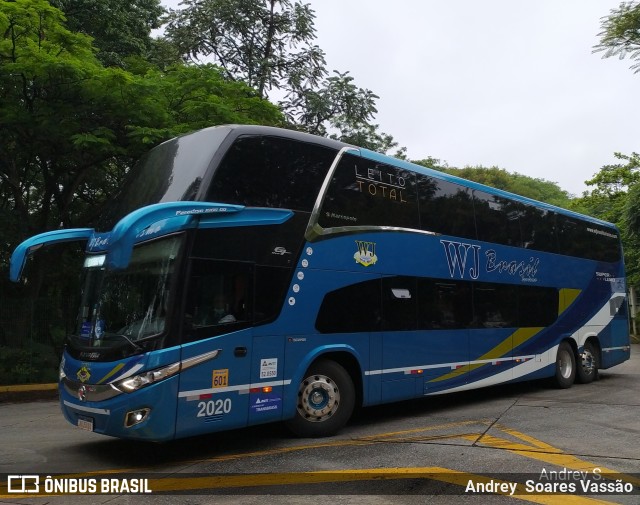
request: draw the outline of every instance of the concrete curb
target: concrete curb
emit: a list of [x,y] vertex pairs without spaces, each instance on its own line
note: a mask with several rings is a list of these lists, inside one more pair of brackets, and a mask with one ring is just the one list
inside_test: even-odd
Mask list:
[[56,390],[58,386],[56,383],[51,383],[49,384],[30,384],[22,385],[0,386],[0,393],[15,393],[24,392],[43,391]]
[[0,403],[16,403],[29,402],[39,400],[54,400],[58,398],[58,384],[53,383],[51,384],[38,384],[16,385],[7,386],[5,385],[0,385]]

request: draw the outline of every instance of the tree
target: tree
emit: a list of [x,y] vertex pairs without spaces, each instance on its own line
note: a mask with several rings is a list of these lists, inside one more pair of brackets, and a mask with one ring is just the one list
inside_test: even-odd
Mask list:
[[[594,215],[613,222],[619,226],[624,246],[625,261],[629,283],[631,286],[640,284],[640,208],[640,156],[637,152],[630,155],[615,153],[616,157],[626,163],[604,166],[599,173],[587,184],[596,186],[593,191],[582,196],[582,203],[588,207]],[[640,2],[622,2],[617,9],[612,9],[609,15],[603,18],[601,23],[602,31],[598,34],[601,42],[594,47],[594,52],[604,52],[603,57],[617,56],[621,59],[628,57],[633,61],[631,68],[636,73],[640,72]]]
[[640,36],[640,3],[636,2],[622,2],[617,9],[612,9],[609,15],[602,18],[601,25],[602,30],[598,35],[600,38],[600,43],[594,47],[594,52],[604,52],[603,57],[608,57],[617,56],[621,59],[628,57],[633,60],[638,61],[631,66],[635,73],[640,72]]
[[591,213],[600,218],[620,225],[624,225],[625,213],[629,190],[640,181],[640,157],[635,152],[630,155],[625,155],[621,153],[614,153],[615,157],[625,163],[606,165],[590,180],[586,181],[587,185],[595,188],[583,196],[583,203],[588,206]]
[[20,236],[24,236],[62,224],[66,226],[87,221],[86,212],[92,212],[102,195],[97,197],[98,180],[104,182],[106,194],[116,186],[136,158],[155,144],[177,134],[205,126],[229,122],[276,124],[283,120],[276,107],[261,99],[254,90],[240,83],[228,82],[212,65],[195,68],[171,67],[168,71],[148,70],[141,77],[117,68],[104,68],[95,56],[91,41],[87,36],[69,31],[65,26],[62,13],[44,0],[17,0],[0,4],[0,63],[0,133],[4,141],[0,145],[0,178],[5,207],[11,207],[18,218]]
[[161,23],[160,18],[166,11],[162,6],[160,0],[50,0],[51,5],[63,11],[66,18],[66,28],[72,32],[85,34],[93,37],[93,44],[98,50],[97,57],[104,65],[126,67],[125,59],[129,56],[144,56],[151,51],[153,44],[151,30],[159,28]]
[[[314,13],[308,4],[286,0],[185,0],[183,10],[170,10],[166,32],[167,39],[187,61],[198,62],[209,58],[219,65],[229,79],[238,80],[256,89],[261,98],[276,95],[288,121],[288,127],[323,136],[327,136],[384,153],[397,148],[397,144],[390,135],[380,132],[378,125],[371,123],[377,112],[375,102],[379,97],[370,90],[356,86],[348,72],[335,72],[328,78],[323,51],[315,43]],[[402,157],[405,149],[397,149],[395,154]]]
[[289,91],[316,85],[326,72],[324,54],[318,46],[311,44],[315,38],[314,15],[309,5],[298,3],[293,4],[288,0],[184,0],[184,9],[170,12],[166,29],[167,36],[187,59],[198,62],[202,58],[212,57],[229,79],[239,80],[256,89],[261,97],[266,97],[272,89]]
[[585,192],[581,198],[575,201],[575,205],[579,205],[583,212],[599,218],[616,224],[620,230],[623,243],[627,277],[630,285],[638,285],[640,281],[640,229],[638,223],[637,210],[640,206],[638,198],[640,175],[640,155],[634,153],[627,155],[620,153],[615,153],[615,157],[623,162],[616,164],[606,165],[586,184],[593,187],[592,191]]
[[[63,13],[44,0],[18,0],[0,3],[0,137],[0,217],[4,221],[0,231],[0,306],[7,307],[7,299],[35,299],[46,291],[47,298],[57,301],[56,313],[67,315],[73,289],[67,289],[76,277],[64,268],[68,258],[58,250],[43,261],[42,257],[30,269],[30,283],[24,290],[7,283],[9,253],[25,237],[59,227],[85,227],[102,209],[140,155],[159,142],[184,132],[221,123],[281,124],[283,118],[277,107],[260,98],[255,91],[242,83],[228,82],[214,66],[193,67],[175,66],[164,71],[140,65],[138,75],[116,67],[105,68],[97,58],[89,37],[66,29]],[[13,327],[12,334],[19,335],[31,329],[32,312],[12,315],[12,324],[22,321],[22,327]],[[45,270],[54,274],[45,286]],[[28,309],[32,304],[23,301],[18,309]],[[49,333],[37,327],[38,333]]]

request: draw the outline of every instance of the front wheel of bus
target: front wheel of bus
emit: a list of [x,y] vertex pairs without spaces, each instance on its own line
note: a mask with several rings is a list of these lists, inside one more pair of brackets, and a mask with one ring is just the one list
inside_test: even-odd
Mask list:
[[295,417],[287,422],[287,426],[292,432],[301,437],[321,437],[334,435],[344,426],[351,416],[355,402],[355,390],[353,382],[347,371],[335,361],[322,360],[312,364],[298,388],[297,409]]
[[576,359],[573,349],[569,343],[565,341],[560,343],[557,354],[556,361],[555,383],[559,388],[564,389],[571,387],[575,381],[576,371]]

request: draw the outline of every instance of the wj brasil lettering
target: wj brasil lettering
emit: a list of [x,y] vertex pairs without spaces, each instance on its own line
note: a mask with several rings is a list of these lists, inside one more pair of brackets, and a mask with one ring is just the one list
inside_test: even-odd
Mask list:
[[[462,279],[468,277],[474,280],[479,278],[481,269],[480,254],[482,247],[478,245],[447,240],[440,240],[445,252],[445,256],[451,278],[458,277]],[[519,260],[500,259],[494,249],[485,251],[486,261],[483,268],[486,273],[494,273],[505,274],[513,277],[519,276],[523,282],[537,282],[537,275],[540,264],[540,258],[530,257],[527,261]]]

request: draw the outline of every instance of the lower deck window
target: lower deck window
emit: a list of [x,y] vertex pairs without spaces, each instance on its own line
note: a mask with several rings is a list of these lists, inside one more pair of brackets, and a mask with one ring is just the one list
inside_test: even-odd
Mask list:
[[478,328],[543,327],[550,326],[557,318],[559,297],[557,289],[541,287],[397,276],[370,280],[347,286],[330,292],[324,297],[316,321],[316,329],[322,333],[340,333]]

